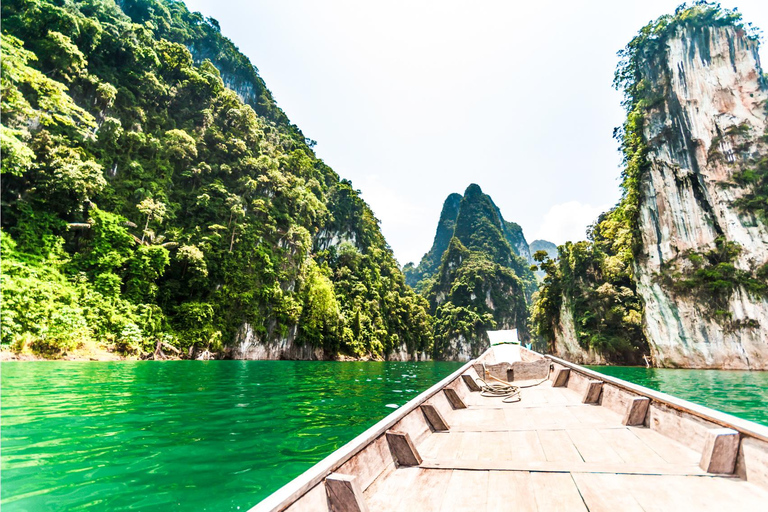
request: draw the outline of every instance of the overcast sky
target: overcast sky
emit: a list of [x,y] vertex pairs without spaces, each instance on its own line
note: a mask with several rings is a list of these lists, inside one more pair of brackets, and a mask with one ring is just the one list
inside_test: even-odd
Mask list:
[[[529,242],[542,238],[559,244],[584,238],[585,227],[619,199],[620,156],[611,131],[623,121],[621,95],[611,87],[617,52],[649,21],[674,10],[679,1],[450,1],[186,0],[190,9],[219,20],[222,30],[257,67],[280,106],[307,137],[317,141],[316,153],[342,177],[350,179],[373,209],[399,262],[418,261],[431,245],[443,200],[452,192],[462,193],[470,183],[477,183],[499,206],[506,220],[520,223]],[[724,7],[738,7],[746,20],[768,29],[768,0],[722,1]]]

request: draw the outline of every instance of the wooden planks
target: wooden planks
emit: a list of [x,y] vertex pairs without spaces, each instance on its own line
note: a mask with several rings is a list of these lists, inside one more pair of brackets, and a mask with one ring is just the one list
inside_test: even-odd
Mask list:
[[387,468],[394,465],[394,461],[387,443],[386,439],[382,436],[373,441],[364,449],[354,456],[340,467],[337,471],[341,473],[356,475],[360,486],[364,490],[377,478],[379,474]]
[[462,399],[454,389],[450,388],[446,388],[443,390],[446,397],[454,409],[466,409],[466,405]]
[[577,486],[584,501],[590,512],[643,512],[643,508],[624,486],[620,475],[610,474],[574,473],[572,477]]
[[510,450],[509,461],[546,461],[546,456],[540,443],[536,431],[516,431],[507,433],[510,445]]
[[543,430],[537,432],[539,439],[548,462],[583,462],[582,458],[568,434],[565,430]]
[[[440,510],[442,512],[459,512],[463,511],[472,512],[479,510],[486,510],[488,494],[488,486],[489,472],[485,471],[465,471],[459,470],[452,472],[445,495],[443,497]],[[421,510],[420,504],[416,504],[411,510]]]
[[331,512],[369,512],[364,500],[362,491],[356,477],[355,476],[336,473],[332,473],[325,479],[325,486],[328,502],[328,506]]
[[[581,461],[541,461],[537,462],[527,461],[501,461],[449,459],[425,459],[419,467],[423,469],[493,471],[523,471],[553,473],[591,473],[639,475],[658,475],[704,477],[712,476],[703,471],[698,465],[681,465],[663,464],[655,466],[650,464],[604,463],[589,463]],[[723,478],[731,478],[736,479],[736,477],[719,477]]]
[[700,463],[700,467],[709,473],[722,474],[730,474],[734,472],[739,446],[739,434],[736,430],[725,428],[708,430],[704,446]]
[[324,485],[321,484],[314,487],[308,492],[302,496],[302,498],[292,503],[289,507],[285,509],[285,512],[324,512],[329,511],[327,494]]
[[630,431],[626,429],[598,429],[603,438],[620,457],[625,463],[632,464],[638,464],[658,466],[662,466],[669,464],[664,460],[653,450]]
[[453,472],[452,471],[430,470],[419,469],[419,472],[409,489],[404,492],[399,506],[396,510],[408,511],[417,510],[424,512],[439,512],[441,509],[446,490]]
[[408,433],[390,430],[386,432],[386,439],[389,445],[393,457],[399,466],[416,466],[421,464],[422,460]]
[[619,464],[623,461],[616,451],[606,442],[602,434],[596,428],[587,428],[585,429],[568,429],[567,432],[572,442],[584,461],[590,463],[598,463]]
[[489,471],[488,476],[488,495],[486,508],[487,512],[513,510],[517,512],[536,512],[538,509],[529,471]]
[[622,421],[622,424],[628,426],[644,425],[647,414],[650,401],[647,397],[636,397],[629,402],[627,406],[626,412]]
[[467,387],[471,392],[476,392],[481,391],[481,388],[472,375],[466,373],[461,376],[463,381]]
[[617,480],[624,493],[632,496],[645,511],[665,511],[676,510],[683,511],[692,510],[699,511],[764,510],[768,494],[763,490],[737,479],[707,476],[699,477],[689,476],[617,475]]
[[428,404],[423,404],[420,408],[433,431],[446,431],[450,429],[450,427],[445,419],[435,406]]
[[552,387],[565,387],[570,373],[570,369],[561,367],[558,367],[555,371],[554,375],[552,379]]
[[411,489],[415,482],[417,477],[423,470],[417,467],[400,468],[390,473],[383,475],[372,484],[369,489],[364,492],[364,496],[371,511],[397,510],[406,492]]
[[539,510],[544,511],[586,511],[587,509],[582,499],[578,489],[570,474],[564,473],[531,473],[531,483]]
[[700,453],[687,447],[682,444],[651,429],[645,428],[630,428],[629,430],[667,462],[673,464],[697,464],[700,460]]
[[589,380],[586,389],[583,394],[582,403],[589,404],[593,404],[598,403],[602,390],[603,382],[598,380]]

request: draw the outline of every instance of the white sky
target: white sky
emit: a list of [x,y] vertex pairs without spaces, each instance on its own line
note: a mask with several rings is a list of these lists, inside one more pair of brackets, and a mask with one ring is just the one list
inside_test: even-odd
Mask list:
[[[529,242],[541,238],[560,244],[568,240],[583,239],[586,226],[619,199],[620,156],[611,131],[624,120],[620,94],[611,87],[618,52],[644,24],[666,13],[672,13],[679,2],[663,0],[621,1],[485,1],[233,0],[186,0],[189,9],[217,19],[224,33],[251,59],[281,107],[306,136],[317,141],[316,153],[342,177],[352,180],[381,221],[382,230],[400,263],[418,260],[430,248],[443,201],[452,192],[462,193],[470,183],[478,183],[498,204],[506,220],[520,223]],[[746,20],[768,30],[768,0],[741,0],[721,2],[724,7],[738,7]]]

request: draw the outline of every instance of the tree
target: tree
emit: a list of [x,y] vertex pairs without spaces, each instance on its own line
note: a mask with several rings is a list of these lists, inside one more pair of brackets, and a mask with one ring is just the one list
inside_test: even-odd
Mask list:
[[166,213],[166,207],[164,203],[155,200],[149,197],[147,197],[137,205],[137,209],[146,216],[146,220],[144,228],[142,231],[141,243],[144,243],[145,236],[147,233],[150,220],[154,219],[161,224]]

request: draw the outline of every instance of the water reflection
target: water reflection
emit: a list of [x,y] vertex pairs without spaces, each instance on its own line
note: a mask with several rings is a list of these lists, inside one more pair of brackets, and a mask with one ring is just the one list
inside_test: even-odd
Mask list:
[[386,404],[401,405],[458,367],[455,363],[348,363],[269,361],[177,361],[169,362],[46,362],[2,363],[2,510],[69,510],[74,508],[121,510],[233,510],[245,510],[392,411]]

